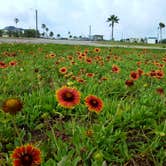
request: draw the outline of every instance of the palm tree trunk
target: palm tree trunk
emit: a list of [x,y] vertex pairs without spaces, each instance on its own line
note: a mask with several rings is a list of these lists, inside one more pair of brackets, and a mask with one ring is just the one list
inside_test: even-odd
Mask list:
[[114,24],[112,22],[112,42],[114,39],[113,34],[114,30],[113,32],[114,28]]
[[162,28],[160,28],[160,43],[162,40]]

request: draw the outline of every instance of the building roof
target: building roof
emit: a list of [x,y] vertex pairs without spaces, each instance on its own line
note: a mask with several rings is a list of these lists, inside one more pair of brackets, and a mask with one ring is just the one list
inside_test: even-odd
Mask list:
[[19,28],[17,28],[13,26],[7,26],[2,30],[15,31],[21,31],[25,29]]
[[97,38],[97,36],[102,37],[105,35],[99,35],[96,34],[92,36],[96,36]]
[[157,37],[149,37],[146,39],[153,39],[157,40]]

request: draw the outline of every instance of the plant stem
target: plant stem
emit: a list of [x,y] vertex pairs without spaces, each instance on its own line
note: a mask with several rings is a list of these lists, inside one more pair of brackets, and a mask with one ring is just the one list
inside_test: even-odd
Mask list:
[[16,119],[15,114],[12,119],[13,124],[14,128],[19,140],[20,144],[21,146],[22,144],[22,142],[19,131],[16,124]]

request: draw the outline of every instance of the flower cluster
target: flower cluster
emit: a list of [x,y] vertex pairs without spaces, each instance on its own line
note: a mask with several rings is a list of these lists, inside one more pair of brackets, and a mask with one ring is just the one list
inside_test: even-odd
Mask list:
[[[75,88],[64,86],[62,87],[56,91],[56,98],[60,106],[71,109],[73,108],[80,103],[81,96],[79,91]],[[93,95],[88,95],[85,99],[85,104],[88,108],[89,111],[92,111],[97,113],[101,112],[102,108],[103,110],[103,105],[104,105],[102,100],[98,97]]]

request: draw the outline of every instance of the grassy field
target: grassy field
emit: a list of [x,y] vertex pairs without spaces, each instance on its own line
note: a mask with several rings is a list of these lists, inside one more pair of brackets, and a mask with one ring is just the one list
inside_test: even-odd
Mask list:
[[149,47],[153,47],[166,48],[166,44],[161,43],[155,44],[140,43],[136,43],[132,42],[134,43],[127,42],[113,41],[97,41],[96,43],[112,45],[118,45],[133,46],[138,46]]
[[[166,61],[166,52],[162,50],[130,49],[120,48],[100,48],[81,46],[74,46],[47,44],[43,45],[25,44],[0,44],[0,102],[1,106],[0,111],[0,165],[5,166],[11,165],[14,160],[11,156],[15,148],[24,145],[30,144],[40,150],[42,160],[41,165],[44,166],[110,166],[166,166],[166,99],[165,95],[166,87],[165,67]],[[24,155],[20,160],[32,160],[31,155],[27,156]],[[88,104],[86,96],[90,96],[92,100]]]

